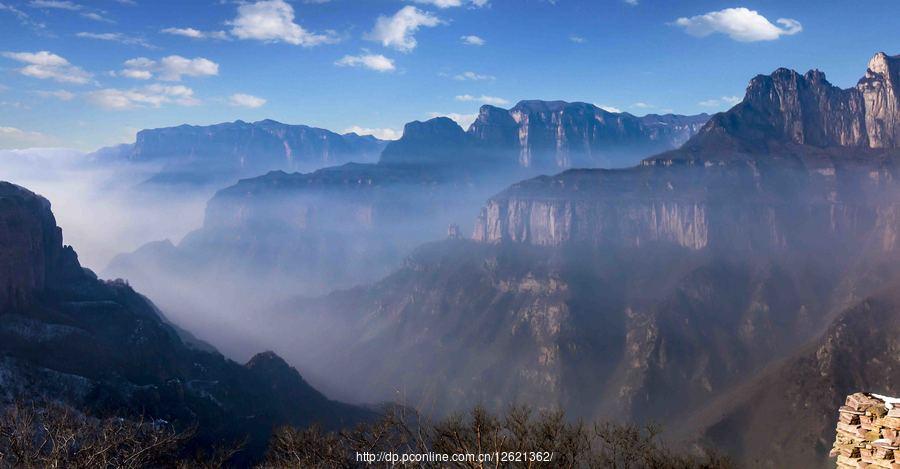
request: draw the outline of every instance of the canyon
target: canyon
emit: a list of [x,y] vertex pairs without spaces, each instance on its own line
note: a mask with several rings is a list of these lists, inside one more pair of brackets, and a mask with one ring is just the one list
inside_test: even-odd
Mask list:
[[[279,351],[304,366],[319,384],[347,400],[360,400],[360,390],[380,396],[399,396],[402,402],[440,414],[478,403],[497,409],[516,401],[546,408],[560,407],[576,415],[663,423],[674,439],[714,442],[747,464],[813,466],[824,462],[833,437],[832,413],[843,397],[859,387],[896,395],[896,380],[882,373],[860,374],[841,367],[845,360],[896,364],[890,333],[896,312],[886,294],[897,276],[900,194],[897,182],[900,151],[887,130],[897,115],[884,111],[895,104],[863,105],[897,95],[896,58],[877,53],[857,88],[842,90],[829,84],[821,72],[798,73],[783,69],[751,80],[744,101],[715,117],[680,148],[649,157],[636,167],[625,169],[575,169],[518,182],[488,200],[474,224],[472,240],[450,239],[419,246],[393,274],[375,283],[312,298],[299,298],[273,312],[282,332],[293,320],[292,340],[272,329],[267,333],[281,338]],[[752,460],[757,454],[770,454],[770,461]],[[315,333],[304,334],[305,324],[315,324]],[[347,371],[336,375],[321,364]]]
[[[899,393],[893,375],[849,372],[842,364],[895,366],[895,302],[900,224],[899,58],[878,53],[855,88],[836,88],[818,69],[802,74],[784,68],[750,79],[743,101],[715,116],[635,116],[611,113],[586,103],[522,101],[508,110],[485,105],[468,131],[446,117],[408,123],[400,140],[386,143],[377,163],[349,163],[305,173],[272,172],[237,182],[217,192],[208,204],[203,227],[178,242],[156,242],[114,260],[103,276],[127,278],[173,313],[177,323],[202,336],[215,331],[230,356],[248,356],[263,343],[301,370],[313,388],[347,402],[393,401],[439,417],[481,404],[494,411],[519,402],[544,410],[561,408],[573,417],[661,423],[672,441],[710,443],[749,465],[821,466],[833,438],[832,405],[857,388]],[[6,283],[3,304],[25,305],[46,276],[40,271],[24,269]],[[23,246],[13,263],[40,264],[48,255]],[[54,236],[54,222],[32,228],[33,236]]]
[[[278,302],[286,297],[285,293],[312,295],[376,280],[396,269],[415,245],[443,238],[452,224],[464,232],[472,232],[474,215],[484,200],[509,184],[544,171],[579,163],[593,166],[611,162],[606,157],[619,154],[619,163],[632,163],[659,150],[675,148],[698,129],[709,116],[650,115],[639,118],[626,113],[611,113],[586,103],[523,101],[509,110],[483,105],[480,118],[466,131],[451,119],[440,117],[406,124],[402,138],[387,143],[377,163],[350,163],[305,173],[278,170],[240,181],[217,192],[208,203],[202,227],[177,242],[163,241],[149,243],[133,252],[117,256],[102,272],[103,276],[127,278],[164,305],[168,311],[177,311],[185,304],[201,304],[205,300],[185,297],[192,293],[176,286],[183,281],[200,282],[205,288],[234,293],[233,301],[251,300],[250,308],[261,302]],[[137,148],[167,134],[150,131],[140,139]],[[524,151],[533,162],[521,160]]]

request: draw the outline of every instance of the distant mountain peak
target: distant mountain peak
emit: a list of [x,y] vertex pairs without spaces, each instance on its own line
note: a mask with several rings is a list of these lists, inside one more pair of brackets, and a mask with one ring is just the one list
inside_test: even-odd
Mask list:
[[435,132],[433,131],[463,134],[464,132],[460,125],[450,118],[443,116],[439,116],[423,121],[416,120],[405,124],[403,136],[410,138],[416,138],[420,137],[422,132]]
[[891,56],[883,52],[877,52],[870,60],[867,67],[869,71],[879,74],[887,74],[893,72],[895,75],[897,72],[897,68],[900,67],[900,55]]
[[139,130],[134,144],[98,150],[93,156],[98,160],[120,160],[162,163],[163,170],[150,180],[155,183],[170,184],[192,184],[229,183],[240,178],[254,176],[273,170],[306,171],[352,162],[366,163],[376,161],[386,143],[374,137],[351,134],[340,135],[329,130],[302,125],[285,124],[269,118],[251,123],[239,120],[206,126],[181,125],[173,127]]
[[510,111],[522,110],[532,112],[556,112],[561,110],[565,107],[576,103],[570,103],[559,100],[552,101],[532,100],[522,100],[517,103]]
[[406,124],[401,139],[388,143],[382,153],[379,164],[446,164],[466,158],[470,148],[467,133],[453,120],[446,117],[437,117],[424,121],[413,121]]

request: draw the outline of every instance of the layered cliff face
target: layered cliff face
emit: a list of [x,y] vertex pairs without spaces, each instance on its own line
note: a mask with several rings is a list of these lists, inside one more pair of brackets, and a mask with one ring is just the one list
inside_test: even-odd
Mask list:
[[163,170],[152,180],[166,183],[205,182],[258,175],[273,170],[309,170],[350,162],[369,162],[376,161],[386,143],[373,137],[350,134],[341,135],[327,130],[300,125],[289,125],[270,120],[251,123],[238,121],[207,126],[182,126],[139,131],[134,144],[97,151],[96,158],[104,160],[124,160],[140,163],[154,163],[163,165]]
[[372,416],[367,411],[330,401],[307,384],[296,371],[272,354],[262,354],[243,366],[231,361],[185,333],[171,326],[151,303],[122,282],[103,282],[79,266],[74,251],[62,245],[62,236],[46,200],[18,186],[0,182],[0,258],[4,267],[0,274],[0,283],[5,286],[0,316],[0,404],[45,399],[60,400],[88,414],[168,420],[182,430],[197,424],[196,447],[209,449],[213,442],[236,442],[248,437],[246,451],[241,457],[246,462],[260,457],[272,429],[283,424],[307,425],[316,421],[334,427]]
[[507,111],[493,106],[483,106],[468,132],[478,147],[495,152],[525,168],[533,168],[539,171],[550,171],[578,167],[622,167],[636,163],[641,156],[679,147],[700,129],[709,117],[704,114],[695,116],[655,115],[636,117],[627,113],[611,113],[588,103],[568,103],[560,101],[523,101]]
[[578,170],[518,183],[488,201],[476,223],[473,240],[491,243],[511,242],[547,246],[574,244],[639,247],[646,244],[663,243],[696,250],[709,249],[720,252],[737,251],[787,251],[841,241],[892,251],[897,248],[897,202],[900,189],[896,184],[897,170],[891,152],[866,162],[827,159],[822,153],[810,161],[789,158],[778,162],[731,161],[705,165],[648,165],[629,170],[615,171]]

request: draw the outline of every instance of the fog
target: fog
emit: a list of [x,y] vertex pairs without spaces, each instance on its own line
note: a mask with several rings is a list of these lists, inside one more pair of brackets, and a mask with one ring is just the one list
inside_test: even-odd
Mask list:
[[180,240],[187,232],[200,226],[206,201],[214,191],[210,188],[199,188],[190,191],[170,192],[151,190],[140,185],[156,168],[151,166],[129,165],[104,165],[93,162],[88,153],[58,148],[36,149],[0,150],[0,179],[22,186],[50,200],[58,225],[63,228],[65,242],[75,247],[82,265],[96,271],[102,270],[116,254],[133,250],[148,242],[161,239]]
[[[262,350],[293,351],[298,339],[308,331],[333,329],[310,319],[286,322],[282,315],[297,298],[322,296],[334,291],[374,283],[400,268],[409,254],[421,244],[447,238],[450,225],[459,226],[455,236],[468,237],[484,200],[518,178],[518,174],[469,178],[455,176],[440,180],[421,177],[418,170],[412,173],[368,165],[297,176],[283,176],[284,180],[246,183],[219,193],[209,204],[202,228],[188,234],[181,241],[153,243],[113,259],[100,276],[125,278],[138,290],[153,299],[174,322],[238,360],[244,360]],[[281,325],[297,330],[297,334],[273,334]]]
[[[669,291],[682,283],[690,290],[723,292],[732,308],[721,309],[718,303],[703,304],[697,311],[715,311],[720,320],[740,319],[761,294],[765,304],[783,304],[773,318],[802,311],[800,332],[785,335],[767,359],[794,350],[787,346],[810,338],[824,323],[832,304],[817,299],[845,290],[843,272],[852,270],[855,246],[881,246],[894,235],[874,223],[897,196],[892,185],[874,186],[870,165],[815,172],[781,163],[758,165],[753,170],[727,168],[655,169],[653,180],[642,179],[650,170],[605,173],[603,183],[585,180],[597,198],[623,208],[626,219],[655,227],[628,206],[657,198],[656,186],[674,203],[706,200],[689,189],[668,196],[673,188],[705,188],[717,193],[704,229],[712,240],[730,240],[715,249],[691,251],[679,247],[620,249],[604,244],[570,251],[566,257],[545,247],[524,248],[503,256],[499,247],[459,240],[445,243],[450,225],[459,226],[458,237],[467,238],[486,199],[531,174],[479,169],[456,172],[418,166],[348,165],[305,174],[274,173],[222,187],[147,185],[158,166],[101,163],[80,152],[57,149],[0,151],[0,177],[48,197],[68,243],[74,246],[84,264],[106,279],[123,278],[154,302],[174,324],[241,363],[260,351],[273,350],[298,369],[307,381],[330,397],[353,402],[393,399],[429,410],[467,407],[480,399],[500,401],[523,388],[544,399],[540,386],[525,387],[510,370],[537,362],[529,353],[555,347],[551,313],[573,307],[571,331],[585,334],[584,344],[621,350],[631,302],[666,311]],[[585,357],[583,362],[613,370],[619,362],[606,352]],[[731,276],[712,275],[713,285],[692,276],[694,266]],[[719,333],[717,322],[701,318],[711,337]],[[541,178],[560,191],[579,186]],[[485,380],[478,387],[465,384],[476,374]],[[600,379],[595,389],[571,383],[571,389],[601,391]],[[396,382],[410,395],[392,395]],[[592,367],[575,372],[603,377]],[[523,217],[542,216],[509,206]],[[572,403],[591,400],[571,395]],[[840,197],[839,212],[830,197]],[[676,328],[667,333],[682,341]],[[758,319],[759,328],[774,320]],[[603,220],[587,221],[591,228]]]
[[303,351],[313,344],[328,345],[315,331],[336,331],[346,319],[336,315],[297,315],[296,302],[376,282],[402,267],[407,256],[422,244],[447,238],[450,225],[459,226],[454,236],[468,237],[484,201],[510,184],[529,175],[510,171],[434,175],[440,171],[388,168],[371,165],[341,167],[303,176],[302,183],[287,175],[270,187],[246,183],[212,198],[221,187],[184,186],[174,187],[146,183],[160,170],[159,166],[101,162],[84,153],[61,148],[0,151],[0,179],[23,186],[49,199],[66,243],[74,246],[82,264],[107,279],[123,278],[154,302],[172,323],[240,362],[263,350],[275,350],[293,364],[314,385],[331,396],[349,397],[353,394],[334,386],[335,377],[304,361]]

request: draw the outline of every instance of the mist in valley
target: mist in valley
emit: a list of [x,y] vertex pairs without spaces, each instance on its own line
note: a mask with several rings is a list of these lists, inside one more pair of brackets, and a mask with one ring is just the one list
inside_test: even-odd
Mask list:
[[211,188],[198,188],[188,191],[162,191],[143,186],[144,182],[159,169],[155,164],[118,164],[98,162],[88,153],[60,148],[32,148],[20,150],[0,150],[0,179],[28,188],[50,200],[59,223],[63,227],[66,242],[76,247],[82,264],[97,272],[102,271],[115,256],[123,252],[129,252],[149,242],[162,239],[179,239],[202,223],[203,212],[206,202],[215,190]]
[[[147,183],[160,169],[160,165],[99,161],[91,154],[74,150],[33,148],[22,150],[0,150],[0,179],[17,184],[45,197],[51,202],[58,225],[62,227],[65,243],[74,247],[83,266],[110,280],[121,277],[107,274],[109,264],[122,254],[134,251],[148,244],[162,241],[178,243],[187,235],[202,226],[206,204],[217,189],[211,186],[166,187]],[[224,350],[243,360],[254,353],[268,349],[264,341],[248,343],[255,336],[247,333],[245,318],[249,318],[263,299],[250,284],[233,296],[222,295],[223,283],[216,277],[174,277],[172,272],[156,272],[135,280],[122,277],[156,303],[167,317],[177,325],[214,344],[221,344]],[[236,298],[246,299],[238,304]],[[236,348],[232,343],[244,344]]]
[[[292,303],[299,298],[313,298],[377,281],[403,266],[408,256],[421,244],[451,238],[470,238],[479,210],[486,199],[510,183],[518,174],[497,175],[481,173],[465,177],[432,178],[422,169],[383,169],[361,165],[301,174],[274,173],[242,182],[218,192],[208,203],[202,224],[176,242],[157,241],[114,257],[100,273],[104,278],[126,278],[137,290],[149,296],[176,323],[240,361],[262,350],[275,350],[303,370],[295,349],[315,331],[335,330],[329,318],[299,320],[282,314],[292,310]],[[303,373],[315,385],[331,383]]]

